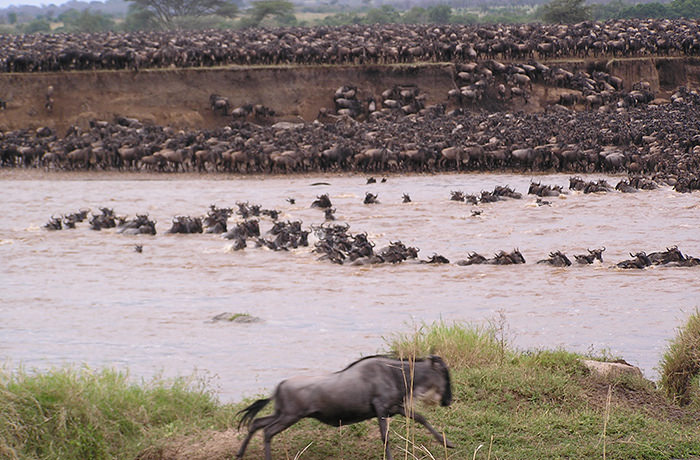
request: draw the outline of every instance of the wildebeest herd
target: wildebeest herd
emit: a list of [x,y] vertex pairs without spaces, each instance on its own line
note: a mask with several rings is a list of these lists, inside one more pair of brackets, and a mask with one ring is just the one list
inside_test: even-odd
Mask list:
[[[329,107],[312,123],[274,123],[275,109],[251,102],[235,107],[225,95],[211,94],[208,102],[212,112],[230,117],[228,127],[206,130],[184,130],[144,123],[126,116],[91,121],[90,126],[74,126],[62,133],[47,127],[2,132],[0,139],[0,167],[39,167],[49,169],[145,170],[154,171],[216,171],[234,173],[280,173],[334,171],[385,172],[498,171],[626,172],[653,178],[686,192],[700,188],[700,97],[696,91],[680,86],[665,104],[657,104],[650,84],[641,80],[625,86],[622,79],[598,68],[572,72],[559,64],[542,62],[552,58],[603,56],[695,55],[700,49],[700,31],[696,20],[624,20],[563,25],[536,24],[485,26],[441,25],[393,25],[211,31],[180,34],[173,32],[149,32],[120,34],[1,36],[0,71],[22,72],[243,64],[361,64],[427,61],[448,62],[453,64],[455,88],[445,95],[444,103],[426,105],[424,93],[415,85],[397,85],[375,96],[349,84],[328,95]],[[557,88],[558,99],[539,113],[503,112],[505,101],[529,98],[534,84]],[[483,100],[495,101],[489,109]]]
[[136,32],[130,33],[1,35],[0,40],[0,72],[46,72],[72,70],[115,69],[133,69],[232,65],[317,64],[378,64],[426,61],[439,62],[459,62],[490,59],[509,59],[516,60],[598,56],[697,55],[700,51],[700,28],[697,20],[628,19],[573,24],[463,25],[355,25],[332,27],[192,31],[185,34],[178,32]]
[[[255,247],[276,251],[286,251],[313,246],[312,252],[318,254],[318,260],[327,260],[335,264],[356,266],[361,265],[395,264],[410,261],[425,264],[450,264],[449,259],[436,253],[426,259],[418,259],[420,249],[406,245],[400,241],[392,241],[385,247],[378,249],[367,233],[351,233],[349,223],[339,224],[325,212],[325,222],[305,228],[300,220],[280,220],[282,211],[244,202],[236,202],[237,210],[211,205],[204,216],[175,216],[167,233],[195,234],[199,233],[220,234],[222,238],[233,241],[230,250],[235,251],[246,249],[250,241]],[[156,235],[156,222],[143,215],[138,215],[134,218],[116,215],[112,209],[101,207],[99,215],[94,213],[88,218],[89,209],[84,209],[58,217],[52,216],[43,227],[48,230],[75,229],[76,224],[88,219],[91,230],[117,228],[116,232],[129,235]],[[618,269],[641,269],[654,265],[689,267],[700,266],[700,259],[682,253],[675,245],[663,251],[629,253],[632,258],[615,264]],[[508,252],[501,250],[490,257],[474,252],[468,253],[466,259],[459,260],[454,264],[464,266],[483,264],[492,265],[517,265],[527,263],[518,248]],[[522,195],[507,186],[496,186],[493,192],[482,192],[495,199],[472,201],[461,191],[452,191],[450,200],[475,204],[487,203],[507,199],[521,199]],[[574,261],[581,265],[589,265],[596,262],[603,263],[603,253],[606,247],[594,249],[587,249],[587,253],[574,255]],[[548,257],[536,262],[557,267],[566,267],[572,265],[571,259],[561,251],[552,251]],[[528,194],[535,196],[553,196],[552,191],[568,193],[558,186],[550,186],[532,182]],[[593,185],[608,184],[603,180],[587,182],[578,177],[571,177],[569,188],[577,193],[594,193],[585,189]],[[329,194],[321,194],[309,206],[324,211],[334,208]],[[271,224],[268,230],[260,229],[263,218]],[[229,220],[234,214],[238,217],[230,227]],[[614,190],[608,186],[601,193]],[[138,245],[136,249],[140,253],[144,246]],[[541,199],[537,198],[537,204],[542,205]],[[629,184],[627,180],[619,182]]]
[[214,130],[186,131],[165,127],[144,125],[137,120],[121,117],[112,122],[96,121],[87,129],[73,127],[62,137],[48,128],[4,132],[0,141],[0,163],[4,167],[33,167],[71,169],[179,171],[184,170],[217,171],[241,173],[355,171],[434,172],[460,170],[489,171],[506,170],[517,171],[620,172],[645,175],[674,186],[679,191],[685,192],[700,188],[700,96],[694,92],[684,92],[672,105],[637,107],[612,112],[572,111],[556,107],[541,113],[512,115],[468,112],[450,115],[442,114],[438,108],[426,109],[414,116],[390,114],[362,124],[346,117],[342,122],[263,126],[245,122]]

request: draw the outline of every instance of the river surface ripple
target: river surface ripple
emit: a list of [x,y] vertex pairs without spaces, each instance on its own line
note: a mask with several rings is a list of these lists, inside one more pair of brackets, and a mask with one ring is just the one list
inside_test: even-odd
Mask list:
[[[366,176],[338,175],[243,177],[93,173],[89,175],[3,172],[0,237],[0,356],[9,368],[44,369],[66,365],[108,366],[128,370],[132,377],[199,375],[207,380],[224,402],[269,392],[278,381],[293,374],[337,370],[361,356],[386,351],[386,339],[439,319],[484,324],[504,314],[511,344],[519,349],[558,348],[581,352],[605,350],[642,368],[647,378],[658,379],[658,363],[669,339],[700,304],[700,269],[663,267],[624,271],[611,267],[637,250],[656,251],[676,244],[684,253],[700,257],[700,194],[678,194],[667,187],[633,194],[612,193],[584,195],[576,192],[549,199],[551,206],[536,206],[534,196],[475,206],[449,200],[451,190],[476,194],[506,184],[525,194],[532,176],[501,174],[462,174],[389,176],[387,182],[365,185]],[[309,205],[321,193],[329,193],[339,222],[349,222],[351,233],[366,232],[379,248],[395,240],[420,248],[423,260],[438,252],[454,262],[473,251],[486,255],[519,247],[528,263],[520,266],[473,266],[408,264],[353,267],[318,260],[309,247],[282,253],[252,247],[233,253],[230,242],[212,234],[166,235],[174,215],[205,215],[209,205],[234,207],[238,200],[282,210],[281,220],[302,220],[305,227],[323,222],[323,213]],[[92,231],[86,221],[73,230],[47,231],[41,228],[50,217],[87,208],[111,207],[119,215],[146,213],[157,222],[157,236],[126,236],[112,230]],[[534,264],[556,249],[570,256],[605,245],[604,264],[558,268]],[[210,320],[222,312],[251,314],[263,321],[245,324]],[[535,175],[543,184],[568,186],[568,175]],[[378,193],[380,204],[363,205],[365,192]],[[413,203],[401,203],[402,193],[410,193]],[[260,227],[266,231],[272,224],[264,217]],[[143,254],[134,252],[134,244],[143,244]],[[473,208],[483,210],[479,217],[471,216]],[[613,186],[620,178],[606,177]]]

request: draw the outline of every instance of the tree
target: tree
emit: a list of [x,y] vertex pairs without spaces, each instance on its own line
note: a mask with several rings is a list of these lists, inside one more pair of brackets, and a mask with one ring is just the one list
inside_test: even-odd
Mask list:
[[134,5],[130,5],[129,9],[123,24],[124,31],[140,31],[151,30],[158,27],[158,25],[154,13]]
[[423,24],[428,22],[427,17],[427,10],[424,8],[418,6],[414,6],[409,10],[402,15],[402,19],[405,24]]
[[542,18],[547,22],[554,23],[576,23],[590,19],[591,15],[591,7],[584,5],[585,0],[553,0],[541,7]]
[[41,32],[50,32],[51,30],[50,24],[44,19],[35,19],[30,22],[25,24],[22,28],[22,33],[29,34]]
[[428,8],[428,17],[430,22],[436,24],[446,24],[450,22],[452,11],[451,7],[445,4],[441,4]]
[[368,11],[365,18],[365,24],[381,24],[400,23],[400,14],[393,6],[387,5],[383,5],[378,8],[373,8]]
[[129,0],[132,5],[137,9],[147,11],[153,14],[153,18],[158,24],[167,29],[173,27],[177,18],[182,17],[196,17],[208,15],[217,15],[229,17],[233,17],[238,14],[238,6],[234,1],[228,0]]
[[279,18],[287,18],[287,22],[294,13],[294,4],[287,0],[260,0],[252,2],[252,7],[249,13],[250,19],[245,24],[254,27],[258,26],[267,16],[275,16]]
[[696,18],[700,17],[700,0],[673,0],[670,5],[670,9],[678,16],[686,18]]

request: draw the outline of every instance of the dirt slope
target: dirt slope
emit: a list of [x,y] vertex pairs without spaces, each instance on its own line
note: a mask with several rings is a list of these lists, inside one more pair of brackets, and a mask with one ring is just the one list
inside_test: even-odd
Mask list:
[[[210,94],[215,93],[228,97],[235,108],[245,103],[263,104],[275,110],[278,120],[297,121],[313,121],[322,107],[332,108],[334,91],[343,84],[359,87],[361,97],[378,96],[385,90],[395,85],[416,84],[425,95],[427,104],[446,102],[447,92],[455,87],[454,66],[450,64],[421,64],[396,66],[240,67],[194,69],[167,69],[143,71],[99,71],[25,74],[0,74],[0,99],[7,101],[7,109],[0,111],[0,130],[48,126],[62,132],[72,125],[85,126],[91,119],[110,120],[119,115],[179,128],[211,128],[227,125],[229,118],[213,114],[208,103]],[[695,58],[636,58],[610,61],[570,60],[549,63],[573,70],[604,70],[624,79],[626,88],[638,80],[646,80],[664,97],[681,84],[697,89],[700,85],[700,60]],[[536,111],[557,100],[563,89],[535,85],[530,102],[525,105],[520,101],[509,102],[507,106],[488,108]],[[51,113],[44,106],[48,86],[53,86],[55,103]]]

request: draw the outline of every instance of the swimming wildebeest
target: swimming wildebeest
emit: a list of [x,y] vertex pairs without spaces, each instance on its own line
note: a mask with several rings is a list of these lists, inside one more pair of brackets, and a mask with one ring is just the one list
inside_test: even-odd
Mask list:
[[[387,418],[397,414],[412,418],[426,427],[435,438],[448,447],[454,446],[433,428],[423,416],[406,406],[410,397],[447,406],[451,404],[452,396],[449,370],[443,360],[437,356],[415,360],[404,360],[381,356],[369,356],[354,362],[343,370],[331,374],[316,376],[296,376],[279,383],[272,397],[258,400],[239,412],[243,414],[239,425],[249,425],[249,431],[237,454],[237,458],[242,458],[252,436],[260,429],[264,429],[264,448],[266,460],[271,460],[271,438],[305,417],[311,417],[332,426],[348,425],[377,417],[379,424],[381,438],[385,448],[385,459],[392,460],[387,441],[388,431]],[[275,400],[275,412],[271,415],[253,419],[271,400]],[[408,381],[413,387],[408,388]]]

